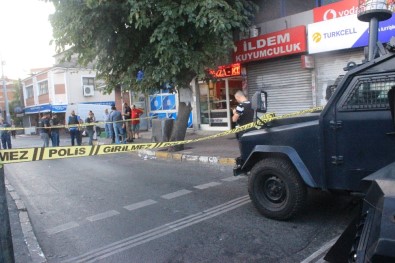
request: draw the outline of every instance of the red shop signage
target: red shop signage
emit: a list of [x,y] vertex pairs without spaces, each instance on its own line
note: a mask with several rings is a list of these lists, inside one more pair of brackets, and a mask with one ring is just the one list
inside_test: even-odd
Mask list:
[[241,74],[240,63],[236,63],[234,64],[219,66],[218,67],[216,70],[212,69],[208,70],[209,74],[216,78],[223,78],[235,76],[240,76]]
[[326,5],[321,7],[315,8],[313,10],[314,18],[314,22],[318,22],[332,19],[346,16],[350,15],[357,14],[358,10],[359,0],[345,0]]
[[306,52],[307,48],[306,39],[306,29],[304,25],[263,35],[256,37],[239,41],[235,43],[236,47],[236,50],[233,54],[233,61],[236,63],[243,63],[261,60],[288,55]]

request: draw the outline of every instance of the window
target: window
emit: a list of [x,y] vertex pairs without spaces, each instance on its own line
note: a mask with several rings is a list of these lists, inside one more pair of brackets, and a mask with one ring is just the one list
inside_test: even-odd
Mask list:
[[27,98],[32,98],[34,95],[33,90],[33,86],[30,86],[26,87],[26,94]]
[[39,95],[47,94],[48,92],[48,81],[42,81],[44,82],[40,82],[38,83],[39,91]]
[[359,80],[352,91],[348,94],[344,102],[341,107],[342,110],[360,110],[383,109],[389,109],[388,95],[387,95],[390,88],[395,85],[395,76],[389,78],[387,77],[383,78],[373,79],[368,78]]
[[94,77],[83,77],[82,80],[83,84],[82,82],[83,86],[88,85],[93,86],[95,89],[95,81]]

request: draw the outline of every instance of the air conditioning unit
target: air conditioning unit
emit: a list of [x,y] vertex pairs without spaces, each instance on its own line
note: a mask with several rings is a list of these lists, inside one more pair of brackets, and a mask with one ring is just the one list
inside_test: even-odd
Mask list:
[[90,96],[94,96],[94,86],[92,85],[83,85],[83,95],[86,97]]

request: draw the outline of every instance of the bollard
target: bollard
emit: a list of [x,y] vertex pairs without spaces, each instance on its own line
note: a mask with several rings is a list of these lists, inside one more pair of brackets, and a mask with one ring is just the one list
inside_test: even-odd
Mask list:
[[9,217],[7,202],[5,186],[4,170],[4,166],[0,164],[0,262],[9,263],[15,263],[13,248],[11,232]]

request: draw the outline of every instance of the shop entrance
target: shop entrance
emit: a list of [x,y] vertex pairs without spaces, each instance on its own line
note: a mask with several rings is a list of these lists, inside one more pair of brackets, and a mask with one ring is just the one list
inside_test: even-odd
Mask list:
[[242,80],[239,76],[238,78],[227,78],[214,82],[210,81],[207,85],[206,83],[199,86],[200,90],[200,106],[201,126],[202,130],[227,130],[232,128],[231,116],[232,114],[232,109],[236,107],[237,103],[233,95],[239,90],[242,90]]

